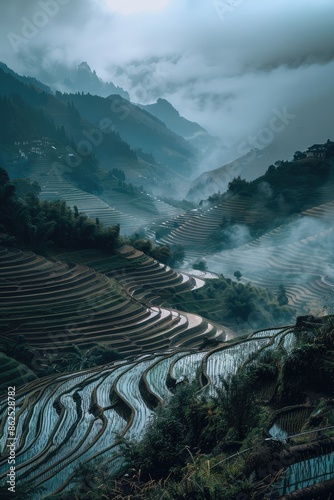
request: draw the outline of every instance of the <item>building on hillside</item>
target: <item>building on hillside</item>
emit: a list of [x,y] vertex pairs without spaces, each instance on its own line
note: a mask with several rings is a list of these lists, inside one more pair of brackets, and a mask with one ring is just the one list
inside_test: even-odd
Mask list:
[[328,156],[329,153],[330,155],[330,150],[332,151],[333,150],[334,142],[333,142],[328,139],[326,143],[322,144],[315,144],[307,149],[306,154],[307,157],[320,158],[324,158]]
[[314,144],[313,146],[309,147],[307,151],[306,152],[306,156],[309,157],[318,158],[322,158],[326,156],[327,145],[325,144]]

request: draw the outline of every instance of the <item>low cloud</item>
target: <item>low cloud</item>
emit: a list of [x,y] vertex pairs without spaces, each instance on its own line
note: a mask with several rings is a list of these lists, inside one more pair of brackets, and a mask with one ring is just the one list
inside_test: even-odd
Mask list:
[[[285,106],[298,117],[289,132],[296,149],[306,148],[312,142],[319,142],[328,138],[333,111],[334,33],[332,26],[334,7],[332,0],[294,0],[276,0],[266,3],[256,0],[228,2],[221,0],[166,0],[141,2],[112,0],[99,1],[95,0],[38,0],[34,2],[11,0],[2,10],[0,58],[15,70],[39,78],[49,84],[61,84],[68,68],[85,61],[103,78],[123,87],[134,102],[149,103],[160,97],[166,98],[188,119],[199,122],[213,135],[220,137],[222,149],[227,149],[255,134],[268,123],[273,109]],[[28,23],[36,23],[40,24],[33,36],[24,39],[22,31]],[[25,40],[15,44],[10,34],[17,35]],[[290,144],[286,133],[282,146],[282,150]],[[222,164],[227,158],[216,153],[217,161]],[[217,167],[220,163],[207,165],[206,170]],[[40,12],[49,17],[44,25]],[[141,12],[133,10],[141,5]]]

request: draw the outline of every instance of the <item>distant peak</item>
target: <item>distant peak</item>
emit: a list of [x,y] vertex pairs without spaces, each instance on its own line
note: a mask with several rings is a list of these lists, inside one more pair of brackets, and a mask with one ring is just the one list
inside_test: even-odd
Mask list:
[[159,104],[159,105],[174,109],[175,111],[175,109],[169,101],[163,98],[158,98],[157,100],[157,104]]
[[78,66],[78,70],[85,70],[91,73],[92,71],[88,63],[86,62],[81,62]]
[[156,104],[159,108],[176,116],[180,116],[179,113],[168,100],[162,98],[158,98]]

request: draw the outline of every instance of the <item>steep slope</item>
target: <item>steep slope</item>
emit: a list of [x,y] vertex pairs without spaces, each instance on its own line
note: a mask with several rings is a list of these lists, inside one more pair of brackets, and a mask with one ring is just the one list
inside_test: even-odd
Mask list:
[[192,168],[191,162],[195,160],[196,150],[189,143],[166,127],[162,122],[143,110],[117,95],[111,95],[106,99],[96,96],[76,94],[65,94],[61,95],[57,94],[60,99],[67,104],[72,103],[79,111],[84,118],[97,125],[103,120],[108,119],[111,127],[119,133],[123,140],[127,141],[132,148],[136,150],[140,148],[144,153],[152,155],[158,161],[165,164],[185,176],[191,172]]
[[[157,278],[158,286],[156,294],[163,288],[176,293],[195,288],[200,285],[200,280],[195,280],[186,275],[179,274],[151,259],[149,265],[142,266],[142,279],[137,283],[135,276],[128,272],[117,272],[116,277],[127,277],[127,282],[124,287],[116,280],[85,266],[79,265],[68,265],[55,261],[48,260],[33,253],[1,248],[0,255],[1,287],[1,312],[0,325],[2,334],[8,340],[15,341],[19,336],[23,336],[27,345],[34,348],[36,366],[50,355],[56,359],[64,352],[71,351],[74,345],[80,348],[88,349],[98,342],[127,355],[152,352],[158,349],[165,349],[171,346],[196,345],[201,343],[203,335],[213,337],[223,333],[223,329],[194,314],[181,313],[158,306],[147,305],[143,299],[144,284],[153,280],[152,289]],[[140,297],[134,299],[135,289]],[[125,260],[121,267],[129,265]]]
[[[7,124],[8,133],[6,138],[2,133],[1,142],[12,147],[15,141],[34,139],[39,139],[47,135],[52,139],[58,142],[71,153],[76,156],[76,165],[80,162],[93,162],[91,153],[95,153],[93,138],[87,147],[87,135],[95,127],[87,121],[83,119],[73,105],[66,105],[55,96],[41,90],[35,86],[27,85],[12,75],[0,69],[0,95],[6,100],[9,117]],[[138,164],[137,157],[126,143],[112,130],[108,129],[107,140],[103,141],[102,148],[105,154],[109,154],[109,161],[118,161]],[[82,140],[86,140],[86,149],[80,149]],[[24,127],[20,124],[24,121]]]
[[16,79],[29,86],[34,86],[44,92],[49,93],[51,94],[52,92],[51,88],[35,78],[34,77],[22,76],[18,74],[8,67],[5,63],[1,62],[0,63],[0,69],[7,73],[11,75]]
[[156,118],[117,95],[111,96],[107,99],[89,94],[62,94],[58,92],[54,95],[28,83],[25,79],[16,78],[15,74],[0,69],[0,96],[7,100],[8,119],[4,120],[0,143],[0,151],[4,167],[12,163],[20,153],[13,143],[25,140],[40,140],[46,136],[64,148],[66,154],[62,159],[68,168],[84,167],[88,171],[98,165],[108,171],[118,167],[124,171],[128,180],[157,194],[170,194],[170,189],[186,191],[187,177],[193,169],[197,151],[192,145],[170,130]]
[[77,68],[63,68],[64,79],[62,83],[58,81],[59,75],[49,75],[53,81],[52,87],[63,92],[80,92],[89,93],[94,95],[98,95],[102,97],[106,97],[111,94],[117,94],[126,99],[129,100],[129,94],[122,88],[113,84],[112,82],[106,82],[99,78],[95,71],[91,69],[87,62],[81,62]]
[[216,144],[216,139],[209,135],[209,134],[205,129],[195,122],[192,122],[181,116],[177,110],[173,107],[171,103],[164,99],[159,98],[156,103],[145,105],[139,104],[138,106],[153,115],[166,124],[167,127],[190,142],[198,149],[203,152],[210,148],[213,148]]

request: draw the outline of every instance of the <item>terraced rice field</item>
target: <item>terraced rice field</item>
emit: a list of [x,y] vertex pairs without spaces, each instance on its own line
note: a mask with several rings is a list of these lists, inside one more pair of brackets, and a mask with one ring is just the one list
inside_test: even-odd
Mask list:
[[[290,304],[297,308],[297,314],[304,314],[310,312],[314,314],[323,314],[332,313],[334,309],[334,270],[332,250],[334,246],[334,201],[330,201],[304,211],[289,223],[279,227],[248,243],[232,249],[208,255],[207,248],[211,232],[219,229],[219,225],[225,217],[238,224],[245,224],[256,229],[265,220],[266,215],[251,209],[247,200],[237,195],[209,210],[195,210],[164,222],[160,227],[167,233],[158,240],[166,244],[182,244],[186,251],[185,263],[189,268],[197,260],[205,258],[208,270],[234,279],[234,271],[240,270],[244,281],[276,292],[280,284],[284,284]],[[323,194],[324,199],[331,198],[333,185],[329,191]]]
[[225,219],[229,220],[235,224],[247,225],[254,227],[262,223],[267,218],[262,211],[251,208],[249,199],[235,195],[228,200],[212,208],[205,210],[196,209],[164,222],[158,226],[158,229],[163,229],[167,234],[159,238],[160,243],[174,245],[181,244],[186,250],[186,254],[187,260],[191,255],[191,261],[199,258],[206,253],[208,245],[208,239],[211,233],[220,229],[220,226]]
[[234,271],[239,270],[243,277],[244,283],[249,281],[254,285],[263,287],[276,292],[280,284],[284,284],[290,304],[297,308],[298,314],[304,314],[309,311],[316,314],[327,314],[326,307],[332,307],[331,297],[334,293],[331,278],[334,274],[334,269],[332,263],[332,243],[334,239],[334,227],[331,221],[321,219],[320,223],[316,223],[305,213],[290,224],[280,227],[249,243],[234,249],[207,256],[206,260],[209,270],[222,273],[226,276],[233,278]]
[[[137,298],[143,299],[147,302],[153,304],[161,304],[172,294],[185,292],[202,287],[206,283],[201,279],[182,272],[177,272],[173,269],[156,261],[130,246],[125,244],[120,250],[120,254],[126,261],[128,265],[116,270],[108,271],[108,262],[105,263],[104,271],[107,276],[113,276],[120,281],[129,294]],[[99,264],[92,266],[98,269]]]
[[160,222],[167,217],[174,217],[180,214],[180,210],[165,203],[155,197],[144,194],[131,197],[117,191],[112,191],[109,197],[113,200],[111,205],[96,195],[84,191],[65,179],[63,175],[67,168],[57,163],[50,164],[47,159],[38,159],[35,163],[30,174],[31,178],[38,181],[42,189],[40,194],[40,198],[46,200],[54,200],[58,199],[65,200],[72,209],[76,205],[78,210],[93,219],[98,218],[106,227],[120,224],[122,234],[133,234],[141,228],[147,227],[154,223]]
[[307,406],[299,406],[301,407],[292,408],[281,411],[278,413],[274,421],[274,423],[288,435],[291,436],[300,432],[303,426],[312,412],[314,408]]
[[[140,439],[156,405],[172,397],[171,387],[181,381],[198,379],[207,393],[214,391],[215,386],[220,384],[220,376],[226,376],[252,360],[262,351],[271,347],[274,343],[279,346],[288,329],[264,331],[239,343],[225,344],[211,351],[197,351],[186,349],[171,350],[135,358],[130,362],[123,361],[93,369],[52,376],[32,382],[18,391],[16,395],[17,415],[16,478],[21,482],[27,481],[35,487],[42,486],[46,489],[41,493],[36,493],[36,498],[68,489],[74,472],[79,465],[97,459],[100,464],[107,464],[111,471],[117,471],[121,463],[120,440],[122,436],[132,440]],[[7,453],[8,421],[6,417],[6,406],[3,402],[0,406],[0,480],[4,480],[8,471]]]
[[[308,488],[316,484],[324,482],[332,479],[334,474],[334,466],[333,453],[327,453],[319,456],[306,459],[298,462],[285,469],[281,478],[273,488],[273,493],[274,497],[279,498],[301,489]],[[331,498],[329,497],[326,493],[326,498]],[[301,495],[299,498],[303,498]]]
[[[199,282],[190,277],[179,274],[151,259],[137,273],[132,276],[126,272],[121,278],[125,286],[115,279],[82,265],[71,265],[45,259],[30,252],[24,252],[2,248],[0,252],[0,299],[0,324],[4,339],[15,340],[21,335],[29,345],[34,346],[42,356],[53,353],[60,355],[74,344],[78,347],[88,349],[97,343],[102,343],[111,347],[126,355],[135,355],[173,347],[187,346],[192,347],[200,344],[204,335],[214,337],[223,333],[223,329],[196,315],[185,314],[142,301],[147,294],[155,296],[163,289],[172,292],[193,289]],[[130,247],[123,252],[130,258],[137,253]]]

